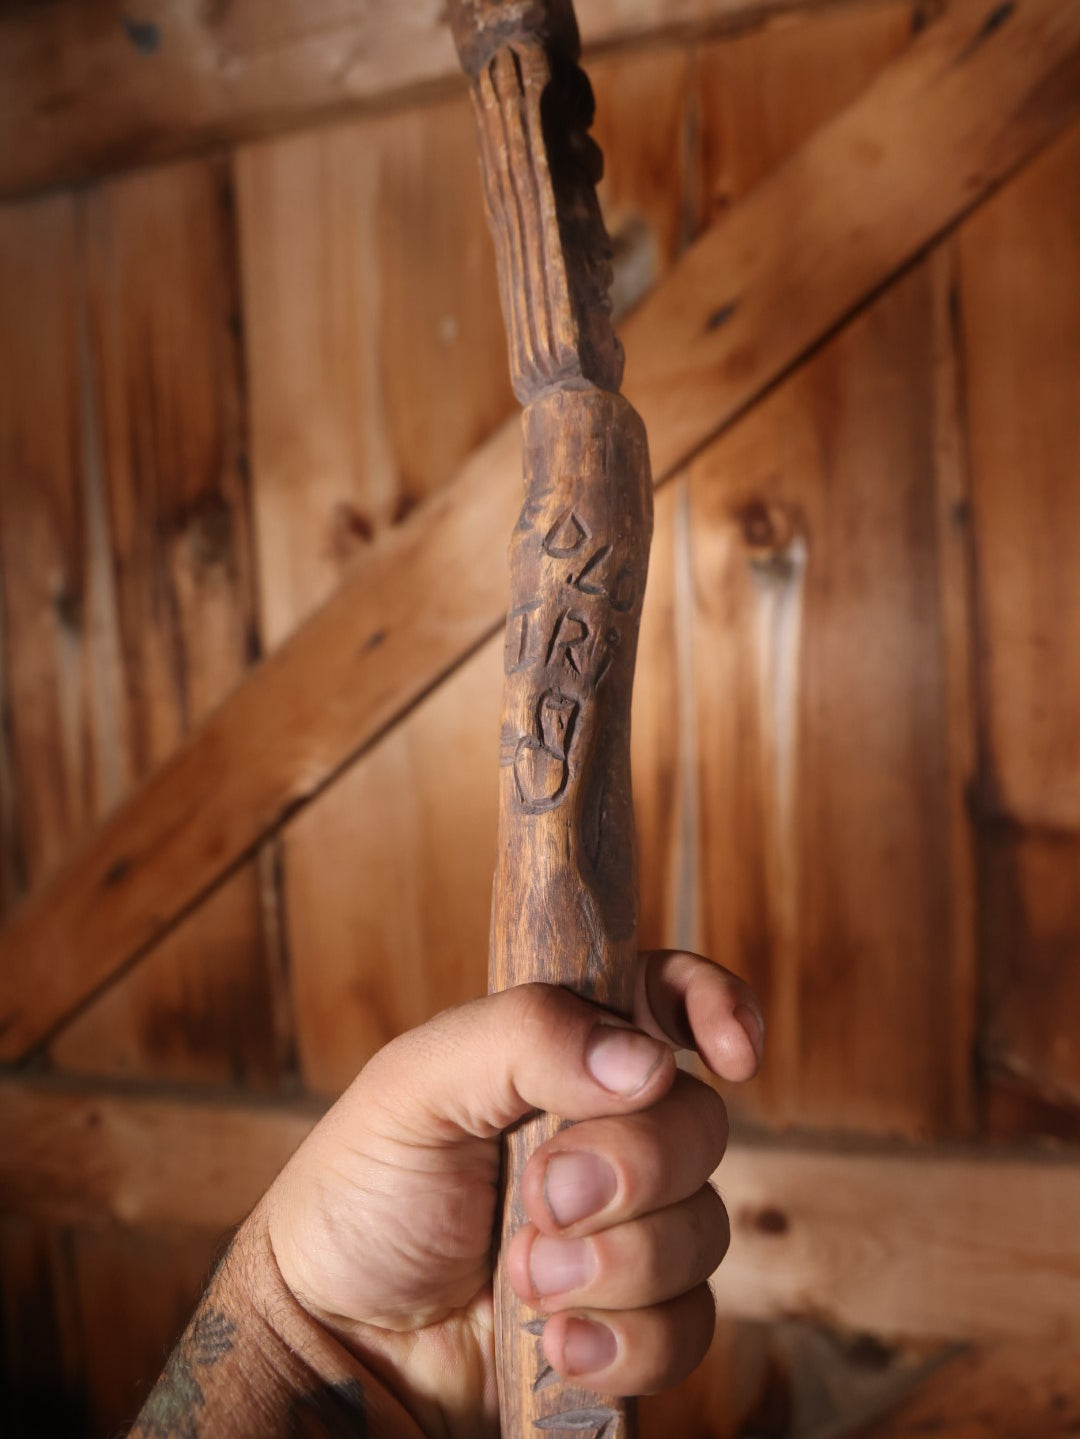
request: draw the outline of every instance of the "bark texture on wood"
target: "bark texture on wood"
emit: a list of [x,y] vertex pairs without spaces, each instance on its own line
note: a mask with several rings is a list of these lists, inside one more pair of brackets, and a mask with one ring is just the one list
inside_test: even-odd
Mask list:
[[[569,0],[510,5],[494,0],[461,0],[451,6],[451,22],[463,65],[471,77],[487,212],[495,246],[514,391],[524,405],[525,498],[510,544],[511,604],[505,641],[498,844],[491,933],[491,988],[502,989],[533,980],[560,984],[625,1014],[631,1009],[636,933],[636,864],[630,773],[630,713],[633,673],[652,525],[652,485],[644,425],[619,394],[624,355],[611,325],[611,249],[595,195],[603,160],[587,131],[594,115],[591,87],[578,66],[579,37]],[[563,1380],[547,1364],[541,1344],[545,1319],[519,1302],[498,1264],[494,1283],[502,1433],[512,1439],[544,1431],[625,1439],[634,1431],[632,1402],[591,1393]],[[522,1224],[517,1180],[531,1152],[560,1127],[557,1115],[527,1120],[506,1141],[502,1240]]]

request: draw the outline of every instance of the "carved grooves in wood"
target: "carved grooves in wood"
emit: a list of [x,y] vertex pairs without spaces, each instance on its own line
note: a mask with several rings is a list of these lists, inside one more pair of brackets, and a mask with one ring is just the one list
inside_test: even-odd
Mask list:
[[573,327],[568,285],[554,214],[554,193],[542,133],[539,98],[550,76],[546,54],[538,44],[528,42],[502,48],[477,76],[474,92],[489,220],[495,242],[502,303],[508,331],[512,380],[516,395],[524,403],[543,388],[580,372],[573,343]]
[[518,38],[504,45],[475,76],[472,93],[477,120],[488,217],[495,244],[501,297],[509,339],[511,376],[515,392],[523,404],[551,386],[585,380],[617,393],[622,377],[622,352],[610,322],[611,251],[594,190],[602,167],[600,152],[586,132],[592,120],[592,92],[586,77],[570,58],[548,51],[536,39]]

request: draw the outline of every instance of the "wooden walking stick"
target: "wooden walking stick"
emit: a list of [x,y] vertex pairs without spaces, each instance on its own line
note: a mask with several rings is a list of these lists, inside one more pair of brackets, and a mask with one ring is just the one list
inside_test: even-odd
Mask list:
[[[636,871],[629,746],[632,679],[652,524],[652,491],[645,429],[636,411],[618,394],[624,360],[610,320],[611,252],[594,189],[603,167],[599,149],[587,134],[594,110],[589,82],[578,66],[579,38],[570,0],[450,0],[451,23],[463,66],[471,79],[489,224],[493,233],[515,393],[523,405],[525,499],[510,545],[511,605],[506,632],[498,851],[492,915],[490,987],[497,990],[533,980],[560,983],[627,1016],[631,1011],[636,939]],[[630,1439],[632,1402],[598,1397],[564,1382],[546,1366],[541,1347],[542,1322],[517,1299],[496,1267],[496,1315],[501,1417],[504,1439],[550,1433]],[[528,1154],[558,1129],[557,1119],[528,1120],[507,1139],[503,1240],[523,1222],[516,1188]]]

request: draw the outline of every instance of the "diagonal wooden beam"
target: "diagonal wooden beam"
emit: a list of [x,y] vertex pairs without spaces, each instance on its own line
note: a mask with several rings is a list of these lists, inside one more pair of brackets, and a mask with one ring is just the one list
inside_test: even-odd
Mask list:
[[[1080,1279],[1074,1220],[1080,1209],[1080,1165],[1046,1158],[989,1156],[984,1153],[882,1150],[856,1152],[744,1142],[733,1145],[715,1177],[732,1219],[732,1246],[715,1286],[720,1313],[759,1320],[805,1315],[849,1329],[863,1329],[892,1338],[987,1339],[1009,1336],[1080,1341]],[[136,1094],[50,1082],[10,1080],[0,1083],[0,1211],[84,1226],[224,1230],[240,1222],[319,1116],[313,1107]]]
[[[17,6],[0,24],[0,198],[13,196],[232,141],[271,133],[434,86],[461,83],[441,0],[360,0],[344,6],[337,0],[236,0],[224,7],[185,0],[145,0],[132,10],[111,0],[56,0],[47,6]],[[580,15],[585,43],[599,49],[660,33],[712,30],[742,25],[774,12],[806,6],[809,0],[624,0],[581,0]]]
[[[0,935],[0,1060],[18,1060],[43,1042],[89,996],[143,950],[276,826],[376,738],[499,626],[505,602],[501,545],[517,508],[517,422],[502,429],[466,463],[459,478],[375,547],[335,597],[272,658],[266,661],[107,824],[56,880],[24,904]],[[1080,112],[1080,7],[1051,0],[1018,0],[1009,8],[964,0],[926,31],[853,106],[815,136],[721,224],[698,243],[625,326],[629,393],[649,425],[658,480],[670,475],[939,234]]]

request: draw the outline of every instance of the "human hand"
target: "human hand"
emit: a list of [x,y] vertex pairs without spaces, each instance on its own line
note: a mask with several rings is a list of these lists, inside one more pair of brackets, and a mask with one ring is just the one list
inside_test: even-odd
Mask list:
[[751,1078],[760,1063],[762,1025],[756,999],[740,980],[704,959],[676,951],[641,956],[632,1029],[562,989],[533,984],[463,1005],[400,1037],[377,1054],[297,1152],[252,1217],[270,1246],[284,1285],[318,1324],[342,1341],[401,1402],[424,1434],[472,1435],[497,1426],[491,1287],[491,1240],[497,1203],[501,1131],[537,1108],[576,1121],[532,1155],[521,1180],[527,1223],[510,1242],[504,1259],[513,1288],[548,1318],[542,1344],[551,1367],[581,1385],[610,1393],[644,1393],[674,1384],[702,1359],[712,1334],[713,1308],[706,1281],[727,1248],[728,1226],[722,1203],[707,1182],[723,1153],[728,1128],[723,1103],[711,1087],[676,1068],[672,1048],[695,1047],[709,1070],[732,1082]]

